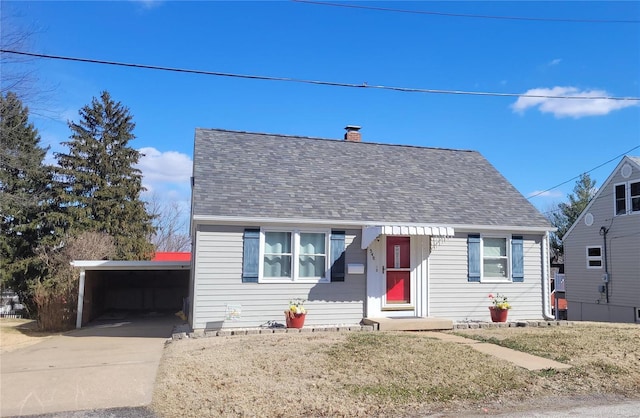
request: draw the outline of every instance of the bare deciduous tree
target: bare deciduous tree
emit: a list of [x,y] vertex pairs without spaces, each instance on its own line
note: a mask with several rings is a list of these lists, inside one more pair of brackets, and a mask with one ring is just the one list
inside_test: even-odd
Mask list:
[[149,238],[155,246],[156,251],[179,252],[186,251],[190,251],[191,241],[188,231],[188,217],[179,202],[162,200],[157,193],[153,193],[147,201],[147,211],[153,218],[153,224],[156,229],[155,233]]
[[72,260],[101,259],[109,259],[116,251],[113,237],[103,233],[93,232],[85,232],[75,237],[69,237],[56,247],[42,246],[38,248],[37,253],[42,263],[44,275],[31,283],[32,292],[37,309],[37,321],[40,329],[50,331],[58,331],[68,329],[73,326],[77,308],[78,282],[78,274],[70,264]]

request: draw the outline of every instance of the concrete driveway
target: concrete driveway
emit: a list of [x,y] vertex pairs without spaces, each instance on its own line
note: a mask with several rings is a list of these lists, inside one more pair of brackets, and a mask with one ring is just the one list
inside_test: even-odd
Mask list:
[[38,344],[2,355],[0,372],[0,417],[39,414],[54,412],[147,405],[151,402],[154,383],[165,341],[170,337],[173,327],[182,322],[173,315],[167,316],[124,318],[92,323],[87,327],[50,338]]

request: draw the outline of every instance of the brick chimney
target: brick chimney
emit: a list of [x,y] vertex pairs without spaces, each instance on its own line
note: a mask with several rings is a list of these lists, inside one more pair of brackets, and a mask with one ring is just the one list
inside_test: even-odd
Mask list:
[[351,125],[347,125],[345,128],[346,132],[344,136],[345,141],[356,142],[361,142],[361,133],[358,131],[362,128],[359,126]]

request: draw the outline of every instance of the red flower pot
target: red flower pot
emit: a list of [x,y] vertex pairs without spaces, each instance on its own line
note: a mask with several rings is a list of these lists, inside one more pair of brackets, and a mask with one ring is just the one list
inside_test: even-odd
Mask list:
[[508,309],[501,309],[491,306],[493,307],[489,307],[492,322],[506,322],[507,320],[508,313]]
[[303,328],[305,319],[306,313],[300,314],[295,314],[289,311],[285,311],[286,327],[289,328]]

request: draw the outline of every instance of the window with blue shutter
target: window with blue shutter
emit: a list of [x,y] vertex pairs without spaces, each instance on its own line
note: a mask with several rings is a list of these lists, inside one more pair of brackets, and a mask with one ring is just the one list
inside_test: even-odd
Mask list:
[[513,236],[511,243],[512,272],[512,282],[524,282],[524,267],[523,244],[523,236]]
[[481,265],[480,250],[481,242],[480,235],[468,235],[468,282],[480,282],[481,272]]
[[345,231],[332,231],[331,235],[330,244],[331,256],[330,260],[331,276],[331,281],[336,282],[345,281]]
[[249,283],[258,283],[259,265],[259,255],[260,233],[260,229],[245,229],[243,239],[244,239],[243,246],[243,259],[242,282]]

